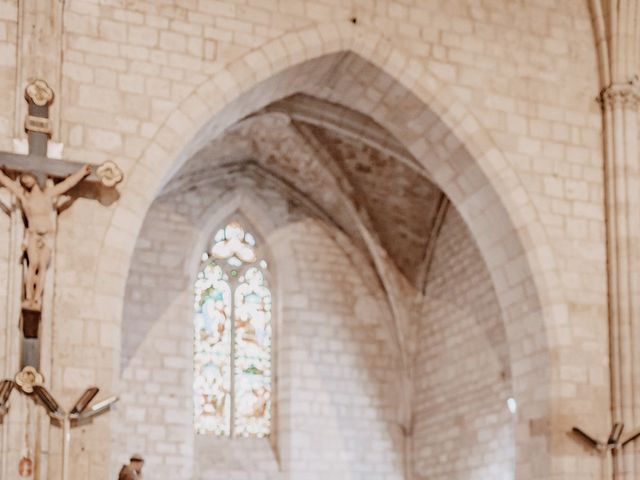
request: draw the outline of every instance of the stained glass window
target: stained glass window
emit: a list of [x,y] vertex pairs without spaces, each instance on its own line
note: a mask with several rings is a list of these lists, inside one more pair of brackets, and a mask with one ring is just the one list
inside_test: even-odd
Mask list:
[[238,221],[232,221],[216,233],[208,251],[204,253],[195,285],[194,320],[194,411],[195,429],[197,433],[225,436],[263,437],[269,435],[271,426],[271,338],[271,296],[266,275],[268,262],[257,257],[255,237],[244,229]]

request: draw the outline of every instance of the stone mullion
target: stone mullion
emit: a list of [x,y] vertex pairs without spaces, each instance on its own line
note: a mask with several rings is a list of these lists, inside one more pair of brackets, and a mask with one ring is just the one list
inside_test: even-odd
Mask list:
[[[635,272],[640,264],[640,254],[638,248],[638,219],[634,218],[640,209],[638,198],[640,182],[635,164],[638,160],[637,129],[637,94],[634,84],[613,84],[602,92],[604,122],[607,230],[607,239],[609,274],[609,303],[611,390],[612,414],[614,422],[622,422],[628,429],[636,426],[636,420],[640,418],[640,384],[637,380],[638,370],[634,365],[640,343],[632,341],[638,332],[638,279]],[[614,479],[633,479],[639,466],[633,448],[630,444],[623,452],[614,459]]]

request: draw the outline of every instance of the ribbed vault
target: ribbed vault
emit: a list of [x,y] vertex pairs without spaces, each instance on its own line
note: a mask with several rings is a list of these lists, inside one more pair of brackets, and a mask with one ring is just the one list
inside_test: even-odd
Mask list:
[[[443,194],[426,176],[413,157],[386,131],[368,117],[345,107],[307,95],[298,94],[278,102],[238,122],[195,154],[165,187],[164,194],[181,190],[203,188],[218,178],[251,174],[269,178],[286,194],[305,199],[306,204],[313,206],[314,214],[323,217],[349,236],[353,242],[365,249],[365,236],[374,235],[404,277],[419,290],[427,252]],[[369,233],[364,234],[353,219],[356,214]],[[345,197],[353,204],[351,210],[345,203]]]

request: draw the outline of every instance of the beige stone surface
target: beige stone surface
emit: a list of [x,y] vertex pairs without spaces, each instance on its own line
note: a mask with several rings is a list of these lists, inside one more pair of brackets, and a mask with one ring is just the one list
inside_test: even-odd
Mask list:
[[[183,269],[176,279],[161,272],[183,268],[185,259],[196,258],[219,213],[234,211],[234,193],[246,188],[278,193],[300,213],[286,230],[301,243],[279,279],[295,282],[300,291],[281,289],[282,305],[299,303],[277,321],[301,318],[286,341],[317,342],[319,358],[337,362],[336,371],[353,372],[386,356],[397,361],[392,336],[411,336],[390,306],[399,299],[381,286],[381,246],[411,279],[427,278],[427,297],[415,293],[420,328],[415,411],[427,417],[434,401],[428,380],[438,375],[456,375],[456,357],[425,332],[439,331],[460,342],[475,363],[448,384],[445,393],[457,399],[456,386],[469,377],[482,398],[460,402],[432,422],[418,422],[412,460],[392,419],[397,406],[386,398],[387,364],[348,386],[354,388],[330,408],[320,404],[310,417],[299,412],[320,383],[329,397],[345,386],[334,377],[289,370],[289,417],[310,419],[277,432],[281,463],[294,479],[323,475],[396,478],[411,470],[417,478],[473,478],[475,474],[518,479],[601,479],[601,460],[566,433],[578,422],[603,435],[610,423],[604,169],[601,110],[595,98],[608,81],[602,76],[602,54],[597,43],[600,1],[507,0],[352,0],[138,0],[67,0],[64,5],[61,64],[61,86],[56,98],[65,157],[94,164],[114,160],[126,173],[118,201],[107,207],[82,198],[59,216],[53,284],[51,374],[47,380],[54,395],[71,403],[89,382],[124,396],[119,410],[76,432],[72,478],[108,478],[134,445],[151,457],[146,469],[157,479],[197,475],[216,465],[201,463],[202,448],[189,435],[189,271]],[[347,175],[320,176],[333,171],[321,155],[287,143],[290,163],[301,172],[283,175],[283,152],[275,149],[279,163],[259,158],[277,178],[295,179],[297,192],[246,166],[255,148],[231,149],[243,171],[218,169],[201,155],[254,114],[262,115],[287,97],[302,94],[358,112],[362,119],[328,113],[293,100],[316,128],[333,128],[327,143],[346,136],[358,145],[360,154],[338,148],[338,166],[368,161],[377,174],[410,179],[404,167],[386,168],[377,160],[402,153],[448,198],[459,217],[456,234],[446,220],[431,264],[443,285],[459,287],[450,316],[429,303],[429,272],[420,273],[415,249],[426,248],[430,205],[415,205],[429,197],[415,177],[415,195],[402,195],[396,182],[392,191],[368,192],[381,186]],[[12,150],[14,137],[22,137],[20,67],[17,50],[19,2],[0,0],[0,150]],[[447,456],[435,456],[424,439],[437,436],[482,411],[488,424],[469,426],[477,435],[502,432],[499,442],[483,447],[442,437]],[[0,310],[11,313],[9,274],[17,268],[9,218],[0,212]],[[194,177],[229,180],[229,190],[209,199],[206,210],[179,179],[199,159],[204,170]],[[368,214],[374,241],[362,241],[352,209],[338,207],[353,188]],[[0,322],[0,366],[12,365],[9,335],[14,316]],[[474,317],[494,322],[500,338],[475,343]],[[375,342],[352,331],[373,311],[380,317]],[[376,306],[367,305],[359,319],[348,296],[354,290],[368,290]],[[356,444],[371,435],[371,448],[338,451],[337,431]],[[519,411],[509,426],[502,398],[508,393],[518,400]],[[266,125],[245,138],[250,147],[260,133],[273,143],[284,139]],[[274,459],[257,454],[259,478],[270,478]],[[163,218],[158,208],[167,195],[176,195],[175,215]],[[278,208],[256,220],[278,223],[292,213]],[[393,243],[393,214],[397,214],[406,247]],[[59,431],[51,429],[50,459],[59,454]],[[379,217],[375,204],[386,197],[394,208]],[[155,369],[149,363],[156,348],[168,350]],[[275,257],[285,243],[284,235],[269,241]],[[188,225],[178,236],[183,244],[171,244],[170,230]],[[137,331],[134,323],[152,315],[157,321]],[[51,461],[42,478],[55,478],[57,462]],[[490,382],[505,363],[510,376]],[[413,224],[423,206],[425,225]],[[16,465],[7,463],[2,474],[12,475]],[[329,187],[310,189],[308,179]],[[126,442],[117,439],[126,424]],[[357,263],[343,244],[352,245]],[[232,461],[225,468],[239,476]],[[144,404],[146,397],[165,404]],[[470,286],[469,271],[479,284]],[[159,305],[151,295],[168,300]]]
[[514,398],[510,358],[503,318],[486,266],[464,222],[456,211],[452,208],[448,210],[436,242],[433,259],[426,280],[424,303],[421,320],[418,325],[418,340],[421,346],[416,357],[416,398],[414,450],[415,470],[426,478],[476,478],[513,479],[513,463],[515,459],[515,414],[509,411],[507,401]]
[[[114,445],[114,465],[131,450],[145,450],[149,475],[191,478],[278,478],[303,475],[309,478],[371,474],[377,478],[400,478],[402,465],[398,451],[399,429],[394,420],[390,387],[395,365],[388,362],[389,346],[384,339],[384,322],[389,314],[386,301],[365,258],[352,246],[345,252],[327,232],[332,226],[310,218],[300,207],[292,209],[284,198],[261,179],[248,176],[238,179],[213,179],[205,186],[162,196],[152,207],[139,238],[136,257],[128,281],[121,360],[123,397],[116,416],[114,436],[128,440]],[[275,406],[274,434],[271,439],[219,439],[193,435],[192,386],[192,280],[200,255],[193,253],[202,250],[219,225],[211,222],[204,232],[201,220],[213,201],[222,198],[240,208],[230,214],[243,219],[263,243],[262,250],[269,260],[276,318]],[[375,451],[390,451],[387,455],[359,465],[352,461]],[[219,223],[226,218],[218,212],[213,216]]]

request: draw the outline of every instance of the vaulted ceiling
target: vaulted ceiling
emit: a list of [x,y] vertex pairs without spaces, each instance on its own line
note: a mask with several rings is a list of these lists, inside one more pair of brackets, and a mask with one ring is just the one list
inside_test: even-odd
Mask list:
[[207,188],[214,181],[244,175],[259,176],[273,180],[274,187],[299,200],[303,198],[310,213],[323,219],[341,230],[365,251],[366,236],[374,236],[404,276],[420,290],[431,242],[437,229],[438,213],[445,201],[444,195],[426,176],[419,163],[385,130],[368,117],[346,107],[299,93],[279,101],[241,120],[192,156],[166,186],[163,195],[191,189]]

